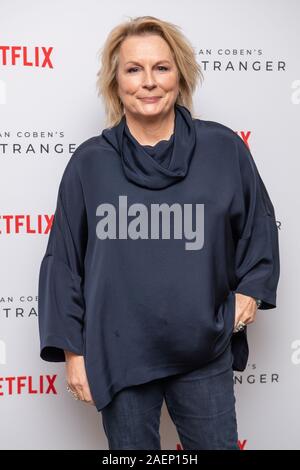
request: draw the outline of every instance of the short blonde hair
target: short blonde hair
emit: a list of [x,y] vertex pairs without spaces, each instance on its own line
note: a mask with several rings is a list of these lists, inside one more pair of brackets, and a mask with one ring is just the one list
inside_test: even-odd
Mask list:
[[118,86],[116,77],[119,58],[119,50],[122,43],[127,37],[132,36],[152,34],[156,34],[162,37],[168,44],[179,72],[179,92],[176,103],[186,106],[193,115],[193,106],[192,95],[195,90],[199,80],[203,83],[203,74],[199,63],[196,61],[194,49],[189,41],[181,32],[179,26],[159,19],[152,16],[140,16],[120,24],[111,30],[103,46],[99,51],[101,66],[97,74],[96,88],[98,92],[98,96],[102,96],[105,108],[106,120],[105,126],[110,127],[117,125],[120,121],[124,113],[123,105],[118,95],[117,90]]

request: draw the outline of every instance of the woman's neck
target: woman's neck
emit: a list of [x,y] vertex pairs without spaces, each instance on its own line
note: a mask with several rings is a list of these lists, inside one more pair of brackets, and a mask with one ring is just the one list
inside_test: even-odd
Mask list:
[[132,115],[131,113],[125,113],[126,119],[126,123],[128,127],[130,132],[137,141],[142,145],[149,145],[154,146],[158,142],[162,140],[169,140],[171,136],[174,132],[175,118],[175,112],[174,107],[167,115],[165,114],[153,117],[143,117],[142,119],[136,115]]

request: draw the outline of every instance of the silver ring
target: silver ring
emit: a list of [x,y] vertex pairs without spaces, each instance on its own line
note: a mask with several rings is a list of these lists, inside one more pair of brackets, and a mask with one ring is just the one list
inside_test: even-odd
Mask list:
[[70,389],[69,385],[67,385],[66,390],[69,392],[71,392],[75,400],[79,400],[79,398],[77,394],[77,393]]
[[240,320],[234,329],[233,332],[235,333],[241,331],[243,331],[245,329],[246,325],[247,324],[241,321]]

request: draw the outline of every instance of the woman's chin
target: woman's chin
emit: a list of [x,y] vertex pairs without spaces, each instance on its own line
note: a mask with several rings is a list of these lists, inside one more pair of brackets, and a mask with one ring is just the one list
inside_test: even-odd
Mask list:
[[160,105],[157,103],[150,103],[152,104],[146,103],[148,104],[142,104],[142,106],[139,106],[138,112],[142,118],[144,116],[150,117],[151,116],[156,116],[165,110],[164,109],[161,105]]

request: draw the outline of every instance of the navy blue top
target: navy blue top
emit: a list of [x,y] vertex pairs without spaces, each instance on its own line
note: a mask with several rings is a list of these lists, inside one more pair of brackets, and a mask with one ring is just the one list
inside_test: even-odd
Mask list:
[[163,140],[152,146],[140,144],[130,133],[124,115],[119,124],[81,143],[66,165],[58,190],[56,209],[47,247],[40,266],[38,294],[40,346],[41,358],[48,361],[65,361],[64,349],[84,356],[88,381],[95,404],[99,411],[109,403],[116,392],[126,387],[205,366],[232,346],[235,370],[245,370],[248,358],[247,329],[234,335],[235,291],[262,299],[261,309],[276,308],[276,291],[279,278],[279,256],[278,233],[273,205],[248,147],[234,131],[220,123],[193,118],[187,108],[176,104],[174,132],[169,140]]

